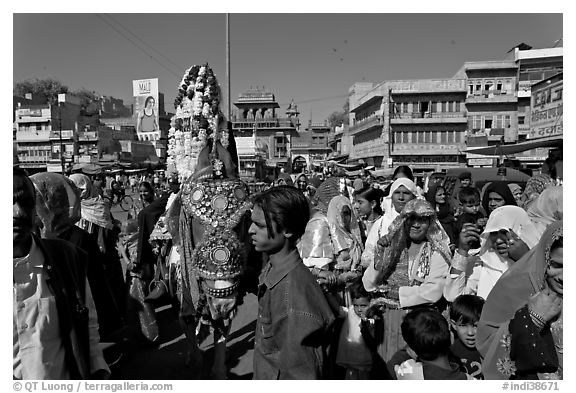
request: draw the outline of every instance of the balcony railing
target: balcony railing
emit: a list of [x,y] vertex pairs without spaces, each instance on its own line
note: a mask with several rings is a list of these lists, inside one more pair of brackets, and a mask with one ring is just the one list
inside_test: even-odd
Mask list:
[[451,118],[462,118],[466,116],[466,112],[442,112],[426,113],[417,112],[413,113],[397,113],[393,114],[392,119],[415,119],[430,118],[434,119]]
[[[65,130],[61,131],[62,135],[62,139],[72,139],[74,135],[74,132],[71,130]],[[51,131],[50,134],[50,139],[60,139],[60,131]]]
[[18,130],[16,134],[16,142],[48,142],[50,138],[50,131],[46,130],[42,131],[22,131]]
[[352,132],[356,132],[367,129],[374,126],[378,126],[381,125],[381,117],[379,116],[373,116],[359,121],[358,121],[353,125],[349,127],[349,131]]
[[248,128],[253,129],[256,122],[256,129],[278,128],[296,128],[297,125],[289,118],[275,118],[253,119],[245,119],[235,117],[231,119],[232,123],[232,127],[235,129],[246,129]]
[[514,92],[496,91],[487,91],[485,90],[480,92],[476,92],[472,94],[468,93],[466,100],[467,103],[474,102],[517,102],[517,97]]
[[44,156],[19,156],[18,160],[21,162],[29,163],[34,162],[45,163],[49,161],[50,159],[50,157]]

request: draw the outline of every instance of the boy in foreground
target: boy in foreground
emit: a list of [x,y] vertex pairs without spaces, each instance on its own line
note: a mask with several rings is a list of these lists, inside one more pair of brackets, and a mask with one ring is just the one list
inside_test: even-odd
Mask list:
[[255,197],[249,234],[256,251],[262,252],[267,261],[259,278],[259,306],[256,330],[254,356],[254,379],[321,379],[324,356],[323,344],[327,342],[328,331],[335,317],[314,277],[303,263],[296,248],[296,242],[302,236],[309,218],[308,202],[302,192],[291,186],[278,186],[265,191]]

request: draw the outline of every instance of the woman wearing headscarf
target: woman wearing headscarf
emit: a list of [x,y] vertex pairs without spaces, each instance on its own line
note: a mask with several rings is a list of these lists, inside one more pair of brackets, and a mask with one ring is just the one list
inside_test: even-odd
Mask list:
[[104,340],[112,333],[123,327],[123,320],[120,307],[112,295],[102,262],[103,256],[99,249],[95,238],[91,237],[89,233],[75,225],[81,218],[80,192],[71,180],[60,174],[47,172],[29,176],[36,189],[36,208],[38,221],[36,226],[42,238],[57,238],[69,241],[85,252],[88,259],[88,266],[87,276],[95,304],[98,317],[100,337]]
[[440,183],[434,183],[429,188],[425,195],[425,198],[431,205],[435,209],[437,218],[448,235],[450,240],[450,245],[455,245],[456,242],[456,238],[454,234],[454,230],[455,220],[452,208],[446,198],[445,188]]
[[378,246],[374,259],[374,263],[369,266],[362,279],[365,289],[370,292],[378,291],[383,294],[377,303],[384,308],[384,338],[383,347],[378,350],[385,361],[390,360],[391,356],[405,345],[400,332],[400,325],[406,309],[418,306],[434,307],[441,300],[445,277],[448,272],[451,256],[448,237],[436,217],[436,212],[426,200],[414,199],[407,203],[401,213],[394,219],[384,240],[384,247]]
[[553,186],[544,190],[528,207],[527,212],[530,219],[536,228],[539,236],[541,236],[549,225],[553,222],[563,219],[563,186]]
[[[486,299],[495,284],[505,271],[538,243],[539,237],[537,231],[524,210],[516,206],[502,206],[493,211],[481,235],[478,228],[473,224],[464,224],[460,236],[458,247],[451,264],[451,268],[444,287],[444,297],[450,302],[462,294],[474,294]],[[470,242],[475,240],[480,240],[481,246],[477,255],[471,255]]]
[[280,173],[277,178],[274,182],[274,186],[286,185],[293,186],[294,186],[294,183],[291,177],[288,173]]
[[522,188],[521,186],[515,183],[508,183],[508,187],[513,195],[515,199],[517,204],[519,205],[521,200],[522,192],[523,194]]
[[519,206],[525,209],[527,209],[532,202],[547,188],[555,185],[555,181],[547,174],[539,174],[534,176],[529,179],[523,192]]
[[310,188],[306,174],[302,173],[294,175],[293,176],[293,182],[295,187],[302,191],[307,198],[309,198],[314,195],[310,195]]
[[349,198],[340,195],[333,198],[329,203],[327,216],[333,249],[336,259],[336,264],[334,268],[337,272],[355,271],[359,264],[363,249],[358,221],[355,216],[353,208]]
[[556,221],[548,226],[538,244],[501,277],[486,300],[479,323],[477,334],[477,348],[484,358],[482,368],[485,379],[563,379],[563,373],[563,247],[563,221]]
[[373,224],[367,236],[361,260],[362,266],[366,269],[374,260],[374,253],[376,245],[379,239],[388,233],[389,226],[400,213],[408,201],[418,197],[418,192],[416,186],[410,179],[404,178],[399,178],[394,182],[390,188],[390,192],[389,196],[385,197],[382,203],[386,208],[384,210],[384,215],[377,219]]
[[494,181],[487,187],[483,195],[482,205],[488,216],[497,208],[507,205],[517,206],[516,201],[506,182],[502,181]]

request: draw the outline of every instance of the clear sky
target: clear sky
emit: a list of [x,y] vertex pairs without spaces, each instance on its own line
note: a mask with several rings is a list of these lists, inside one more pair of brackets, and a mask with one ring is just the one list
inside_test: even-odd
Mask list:
[[[514,45],[524,42],[536,48],[551,46],[563,36],[562,14],[524,14],[510,13],[500,14],[446,13],[424,14],[354,14],[348,13],[280,14],[230,13],[231,77],[232,101],[251,86],[262,86],[275,94],[282,114],[292,98],[298,104],[303,125],[312,116],[314,122],[321,122],[331,113],[342,108],[351,85],[360,81],[375,82],[392,79],[451,78],[465,61],[504,59]],[[13,18],[13,83],[31,78],[56,78],[73,90],[84,87],[100,94],[121,98],[129,105],[132,100],[132,79],[159,78],[159,90],[165,94],[166,110],[172,111],[179,81],[186,67],[208,61],[215,71],[221,86],[225,90],[225,14],[169,14],[165,13],[129,14],[124,13],[42,14],[14,13]]]

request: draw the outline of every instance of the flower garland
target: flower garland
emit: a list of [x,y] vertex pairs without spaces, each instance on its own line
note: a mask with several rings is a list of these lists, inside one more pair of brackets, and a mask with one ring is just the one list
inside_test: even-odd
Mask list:
[[216,147],[215,141],[219,141],[225,149],[229,147],[229,134],[223,125],[223,117],[219,108],[220,98],[220,89],[212,69],[207,64],[203,66],[195,65],[186,70],[179,85],[178,94],[174,102],[176,114],[173,118],[168,136],[168,157],[167,162],[169,167],[177,171],[181,183],[190,178],[195,170],[199,154],[207,144],[209,139],[213,140],[213,152]]

